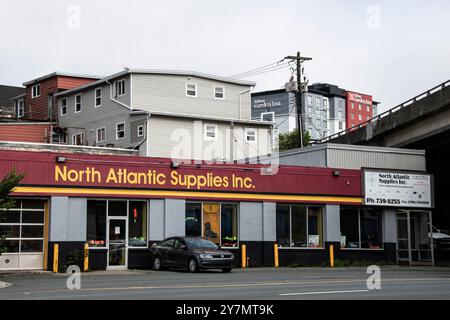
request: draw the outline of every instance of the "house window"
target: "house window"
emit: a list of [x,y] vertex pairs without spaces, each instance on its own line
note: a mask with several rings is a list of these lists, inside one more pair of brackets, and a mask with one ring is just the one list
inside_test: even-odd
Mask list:
[[186,96],[195,97],[197,97],[197,85],[195,84],[186,84]]
[[338,111],[338,116],[341,120],[343,117],[343,113],[340,109],[340,111]]
[[217,125],[205,124],[205,136],[204,136],[206,140],[216,140],[217,136]]
[[351,113],[351,119],[354,120],[354,113]]
[[280,247],[300,247],[321,248],[323,245],[323,225],[322,221],[323,215],[323,208],[314,206],[290,205],[284,205],[278,204],[276,208],[276,221],[277,243]]
[[137,128],[137,137],[143,137],[144,135],[144,127],[143,125],[139,125]]
[[77,133],[72,135],[72,145],[84,145],[84,133]]
[[362,121],[362,116],[360,113],[358,116],[359,121]]
[[362,104],[359,104],[359,111],[363,110],[362,109]]
[[214,89],[214,95],[215,99],[224,99],[225,97],[225,89],[226,88],[222,87],[215,86]]
[[125,124],[123,123],[120,123],[116,124],[116,138],[117,140],[122,139],[125,137]]
[[246,129],[246,135],[245,133],[246,139],[246,141],[249,143],[256,143],[257,139],[257,133],[256,129]]
[[307,96],[308,101],[308,105],[311,106],[313,105],[313,100],[311,96]]
[[316,106],[319,107],[321,106],[321,99],[318,97],[316,97]]
[[16,100],[15,103],[16,114],[18,118],[20,118],[24,116],[24,101],[22,100]]
[[326,129],[328,128],[328,122],[325,120],[323,120],[323,128]]
[[36,98],[40,96],[40,84],[39,84],[32,86],[32,98]]
[[75,98],[75,113],[77,113],[81,112],[82,106],[82,99],[81,95],[77,95]]
[[329,100],[325,99],[323,101],[323,107],[326,108],[328,107],[328,101]]
[[95,91],[95,107],[97,107],[101,106],[102,102],[102,88],[97,88]]
[[261,114],[261,121],[270,122],[274,122],[274,114],[276,113],[272,112],[266,112]]
[[341,244],[341,248],[358,249],[382,249],[382,220],[381,212],[379,209],[359,208],[347,208],[343,207],[340,212]]
[[125,95],[125,80],[119,80],[115,82],[115,96],[121,96]]
[[99,143],[104,142],[106,139],[106,128],[99,128],[98,130],[97,128],[96,135],[96,142]]
[[370,113],[370,105],[367,105],[367,112]]
[[338,126],[339,130],[343,130],[343,122],[338,122]]
[[238,247],[238,208],[237,204],[227,203],[186,203],[185,226],[185,234],[189,237],[203,237],[219,245],[226,247]]
[[352,102],[351,105],[351,109],[354,109],[354,102]]
[[67,99],[65,98],[61,100],[61,116],[63,116],[67,115]]

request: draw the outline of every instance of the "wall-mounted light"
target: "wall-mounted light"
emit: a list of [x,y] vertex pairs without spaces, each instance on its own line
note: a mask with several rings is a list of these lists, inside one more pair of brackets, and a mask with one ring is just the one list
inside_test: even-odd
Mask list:
[[337,177],[341,175],[340,171],[338,170],[333,170],[332,175],[335,177]]
[[179,163],[177,162],[172,162],[171,164],[171,168],[175,169],[179,168]]
[[61,156],[57,156],[59,157],[56,157],[56,162],[59,163],[64,163],[66,162],[66,158]]

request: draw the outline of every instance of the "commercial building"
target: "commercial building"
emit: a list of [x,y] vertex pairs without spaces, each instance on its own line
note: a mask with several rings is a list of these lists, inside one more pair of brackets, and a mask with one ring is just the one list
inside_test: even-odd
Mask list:
[[61,140],[73,145],[103,146],[138,150],[142,156],[201,160],[230,161],[262,155],[272,154],[272,123],[251,120],[250,99],[250,90],[256,83],[193,72],[181,71],[126,69],[125,70],[91,83],[57,94],[58,112],[58,124]]
[[[304,113],[303,118],[305,125],[305,129],[310,133],[312,140],[319,140],[367,121],[368,117],[372,117],[376,115],[378,106],[378,102],[373,101],[372,96],[357,93],[344,90],[335,85],[323,83],[318,83],[308,86],[308,91],[302,95],[302,103],[304,107]],[[283,89],[260,92],[252,94],[252,119],[264,121],[275,121],[274,129],[277,134],[291,132],[297,128],[297,118],[296,95],[294,92],[289,92]]]
[[[329,158],[322,159],[323,167],[282,165],[240,164],[176,163],[166,158],[138,157],[137,151],[90,147],[38,145],[27,146],[12,144],[2,144],[0,150],[0,177],[13,170],[26,175],[12,195],[17,200],[15,208],[6,213],[6,222],[0,223],[0,229],[5,236],[8,252],[0,256],[0,269],[48,269],[52,265],[54,244],[59,246],[59,265],[64,266],[70,253],[82,249],[86,242],[89,246],[89,268],[97,269],[149,268],[151,264],[148,247],[155,242],[171,236],[203,236],[233,251],[239,262],[241,245],[246,244],[250,266],[274,265],[274,244],[279,247],[280,265],[328,265],[330,244],[334,247],[336,260],[351,260],[380,263],[433,263],[432,244],[427,235],[433,205],[432,178],[423,171],[423,153],[403,150],[404,154],[387,151],[378,153],[379,158],[375,164],[393,161],[395,169],[371,169],[329,167]],[[317,155],[320,150],[312,149],[309,158]],[[352,154],[343,150],[341,157],[347,158]],[[358,157],[351,160],[356,164]]]

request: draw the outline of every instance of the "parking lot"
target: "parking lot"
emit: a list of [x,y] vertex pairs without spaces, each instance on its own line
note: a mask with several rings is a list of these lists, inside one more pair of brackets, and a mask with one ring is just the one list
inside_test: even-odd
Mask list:
[[450,299],[450,268],[425,268],[385,267],[381,270],[381,290],[369,290],[366,284],[368,276],[365,268],[339,268],[333,269],[311,268],[274,268],[237,269],[228,274],[217,271],[210,271],[192,274],[180,271],[163,271],[137,270],[92,272],[81,275],[81,290],[68,290],[66,284],[68,276],[64,274],[38,273],[22,273],[0,274],[0,281],[11,283],[10,287],[0,289],[0,299],[30,299],[34,300],[47,299],[147,299],[203,300],[210,299],[240,300],[289,299]]

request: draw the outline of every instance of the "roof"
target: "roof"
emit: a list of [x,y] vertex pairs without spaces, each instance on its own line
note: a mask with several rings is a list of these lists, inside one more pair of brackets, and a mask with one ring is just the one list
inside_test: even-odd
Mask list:
[[280,89],[279,89],[263,91],[252,93],[252,97],[255,96],[262,96],[274,94],[286,94],[289,92],[285,90],[287,89],[282,88]]
[[12,86],[0,85],[0,106],[8,106],[12,107],[13,105],[12,98],[13,98],[24,93],[25,92],[25,88]]
[[156,116],[171,117],[185,118],[192,119],[199,119],[212,121],[223,122],[231,122],[244,124],[253,125],[271,126],[275,123],[271,122],[239,119],[228,118],[224,118],[211,116],[207,116],[195,114],[186,114],[180,113],[162,112],[146,111],[140,110],[133,110],[129,112],[132,115],[138,115],[147,114]]
[[24,87],[25,86],[39,82],[44,80],[50,78],[57,76],[70,77],[76,78],[95,79],[100,79],[103,77],[101,76],[92,75],[84,74],[73,73],[59,72],[57,71],[28,81],[23,83]]
[[111,80],[130,74],[143,74],[166,75],[177,75],[197,77],[207,79],[214,80],[222,82],[236,84],[246,86],[254,86],[257,84],[255,82],[236,79],[232,78],[213,75],[208,74],[194,71],[172,70],[150,69],[126,69],[122,71],[100,79],[97,81],[75,88],[56,94],[55,96],[63,96],[84,90],[88,88],[94,87]]

